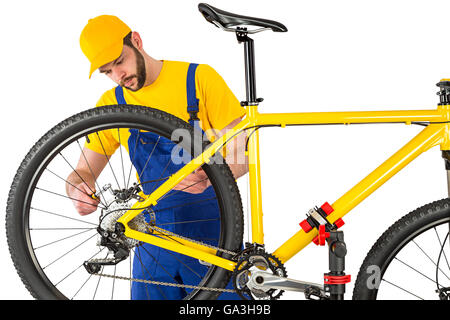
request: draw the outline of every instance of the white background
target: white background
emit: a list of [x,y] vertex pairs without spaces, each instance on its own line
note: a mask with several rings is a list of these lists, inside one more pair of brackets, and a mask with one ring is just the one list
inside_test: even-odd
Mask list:
[[[436,84],[441,78],[450,77],[450,44],[448,32],[450,17],[450,1],[379,1],[319,0],[315,1],[209,0],[211,5],[231,12],[276,20],[285,24],[290,31],[286,33],[265,32],[255,35],[257,86],[258,96],[265,98],[260,107],[260,112],[333,111],[417,109],[434,109],[438,101]],[[177,60],[210,64],[220,73],[240,100],[245,100],[243,60],[243,46],[238,44],[233,34],[223,32],[205,21],[197,9],[197,1],[49,1],[7,1],[0,4],[1,56],[0,86],[2,154],[0,202],[5,209],[9,188],[16,170],[30,147],[50,128],[73,114],[94,106],[101,93],[115,84],[96,73],[88,80],[89,65],[78,46],[79,34],[89,18],[102,14],[116,14],[141,35],[146,52],[158,59]],[[274,128],[261,130],[262,179],[265,232],[268,251],[273,251],[299,229],[298,223],[303,220],[308,209],[327,201],[332,203],[420,131],[423,127],[398,125],[339,126]],[[365,254],[385,229],[402,216],[420,205],[446,197],[446,181],[443,161],[438,148],[434,148],[408,166],[345,217],[345,235],[348,247],[347,272],[355,278]],[[320,283],[328,265],[326,248],[311,245],[286,264],[289,277]],[[1,299],[31,299],[20,281],[9,258],[3,220],[0,224],[0,269],[2,282]],[[239,183],[244,202],[246,198],[245,177]],[[351,298],[352,282],[347,289],[347,298]],[[292,300],[302,295],[285,295]]]

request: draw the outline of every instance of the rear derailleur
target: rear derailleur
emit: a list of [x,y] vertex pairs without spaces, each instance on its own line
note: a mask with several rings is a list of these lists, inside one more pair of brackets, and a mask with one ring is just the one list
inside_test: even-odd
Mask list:
[[96,228],[101,237],[98,245],[105,247],[112,253],[114,258],[96,259],[91,259],[83,263],[83,265],[89,274],[96,274],[101,270],[102,266],[109,265],[116,265],[120,262],[128,258],[130,251],[130,247],[128,243],[122,240],[123,234],[123,230],[120,224],[116,224],[116,230],[112,232],[105,230],[100,227]]

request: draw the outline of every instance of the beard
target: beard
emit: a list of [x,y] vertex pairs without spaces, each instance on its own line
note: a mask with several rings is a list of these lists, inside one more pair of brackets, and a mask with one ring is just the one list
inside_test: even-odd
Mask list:
[[[127,88],[129,90],[134,92],[139,90],[144,86],[146,79],[146,70],[145,61],[143,56],[133,45],[132,48],[135,54],[136,58],[136,74],[128,77],[124,79],[123,80],[120,85],[123,87]],[[137,80],[137,83],[135,88],[128,87],[123,84],[134,78],[138,79]]]

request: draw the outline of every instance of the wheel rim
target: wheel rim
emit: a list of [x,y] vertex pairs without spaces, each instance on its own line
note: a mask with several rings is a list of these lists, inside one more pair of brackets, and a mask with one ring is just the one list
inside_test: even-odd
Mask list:
[[[450,287],[450,241],[449,237],[450,221],[450,217],[445,217],[423,227],[408,235],[390,254],[385,260],[384,266],[377,270],[375,267],[367,271],[374,275],[366,281],[369,289],[379,288],[373,291],[376,299],[415,300],[439,299],[439,294],[438,290],[449,293],[450,291],[445,288]],[[379,277],[376,272],[380,272]]]

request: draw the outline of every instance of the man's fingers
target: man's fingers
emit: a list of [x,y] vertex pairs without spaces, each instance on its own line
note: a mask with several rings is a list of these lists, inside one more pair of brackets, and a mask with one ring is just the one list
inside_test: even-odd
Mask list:
[[97,210],[97,208],[99,201],[98,199],[94,199],[91,194],[93,190],[84,183],[77,185],[72,192],[71,197],[73,200],[75,208],[80,215],[86,215],[91,213]]
[[202,173],[198,172],[192,174],[188,176],[176,186],[173,188],[176,190],[181,190],[185,192],[192,193],[202,193],[209,185],[209,181],[205,173],[202,170]]

